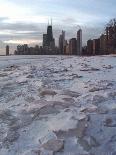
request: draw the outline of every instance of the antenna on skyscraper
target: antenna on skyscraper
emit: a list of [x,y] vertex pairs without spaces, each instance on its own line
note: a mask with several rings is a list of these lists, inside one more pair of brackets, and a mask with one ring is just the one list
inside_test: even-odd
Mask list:
[[52,25],[52,17],[51,19],[51,27]]
[[48,20],[48,27],[49,25],[49,18]]

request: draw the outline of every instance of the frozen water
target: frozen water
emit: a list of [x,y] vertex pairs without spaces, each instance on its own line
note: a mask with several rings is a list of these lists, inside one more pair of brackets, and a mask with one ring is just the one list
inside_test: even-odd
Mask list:
[[62,56],[18,56],[0,57],[0,155],[54,155],[70,155],[98,155],[115,154],[116,150],[116,57],[113,55],[109,56],[84,57]]

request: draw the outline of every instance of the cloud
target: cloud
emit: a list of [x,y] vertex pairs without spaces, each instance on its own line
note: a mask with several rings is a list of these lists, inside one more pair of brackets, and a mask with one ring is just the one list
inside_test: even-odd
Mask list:
[[85,44],[88,39],[93,38],[97,38],[104,31],[104,27],[107,22],[116,15],[115,12],[116,1],[114,0],[96,0],[78,0],[74,1],[66,0],[38,0],[34,1],[30,0],[9,0],[0,0],[1,1],[0,10],[0,39],[2,42],[0,48],[4,48],[7,42],[11,46],[16,47],[16,44],[21,43],[28,43],[31,45],[38,43],[36,44],[41,44],[42,40],[42,35],[47,32],[46,31],[48,19],[53,18],[53,28],[54,36],[56,40],[56,41],[58,45],[58,39],[62,29],[66,31],[66,35],[67,39],[69,39],[73,37],[76,37],[76,33],[79,27],[78,25],[80,25],[83,30],[83,43]]
[[32,45],[36,44],[34,45],[39,44],[41,43],[42,45],[42,40],[37,40],[33,39],[35,40],[31,39],[24,39],[16,40],[17,39],[13,40],[4,41],[4,43],[9,44],[17,44],[15,45],[22,44],[34,44]]
[[[47,29],[47,24],[43,24],[33,23],[30,24],[20,23],[11,24],[7,23],[1,23],[0,32],[0,40],[2,40],[4,44],[4,46],[7,44],[16,48],[16,45],[19,44],[30,44],[28,45],[33,46],[36,44],[42,45],[42,41],[43,33],[46,33]],[[56,40],[56,44],[58,45],[58,39],[62,29],[64,29],[66,32],[66,38],[69,39],[75,37],[76,37],[77,30],[79,29],[78,25],[75,25],[75,20],[70,18],[63,21],[68,23],[65,25],[64,24],[58,25],[53,25],[53,33]],[[98,37],[103,30],[103,27],[92,27],[81,26],[81,27],[83,31],[83,44],[85,45],[87,40],[91,38]],[[69,24],[71,21],[72,25]],[[69,21],[69,23],[67,22]]]

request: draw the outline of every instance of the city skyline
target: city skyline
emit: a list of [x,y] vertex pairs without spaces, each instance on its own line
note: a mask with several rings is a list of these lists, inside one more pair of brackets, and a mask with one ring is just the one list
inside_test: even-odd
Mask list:
[[[115,17],[115,7],[116,1],[112,0],[110,2],[107,0],[102,0],[102,2],[99,0],[98,1],[90,0],[79,1],[73,2],[65,0],[61,1],[62,0],[37,0],[33,2],[29,0],[24,2],[25,1],[11,0],[10,2],[7,0],[0,0],[1,3],[0,8],[0,25],[1,23],[0,32],[0,54],[2,54],[3,48],[5,43],[10,45],[11,47],[18,44],[22,44],[26,43],[32,45],[38,44],[42,44],[42,34],[45,33],[47,24],[51,17],[52,17],[53,21],[53,31],[56,42],[58,45],[58,38],[61,31],[63,28],[66,32],[66,35],[67,39],[74,37],[76,32],[79,28],[78,24],[79,25],[80,25],[83,30],[83,43],[85,43],[88,39],[93,38],[97,38],[104,29],[105,24],[112,18]],[[111,8],[110,10],[108,9]]]

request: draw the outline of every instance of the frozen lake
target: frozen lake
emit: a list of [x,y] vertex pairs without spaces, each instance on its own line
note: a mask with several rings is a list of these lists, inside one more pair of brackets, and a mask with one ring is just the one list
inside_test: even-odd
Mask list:
[[116,56],[112,55],[110,56],[82,57],[70,56],[14,56],[4,57],[0,56],[0,155],[74,155],[108,155],[106,154],[115,155],[116,153]]

